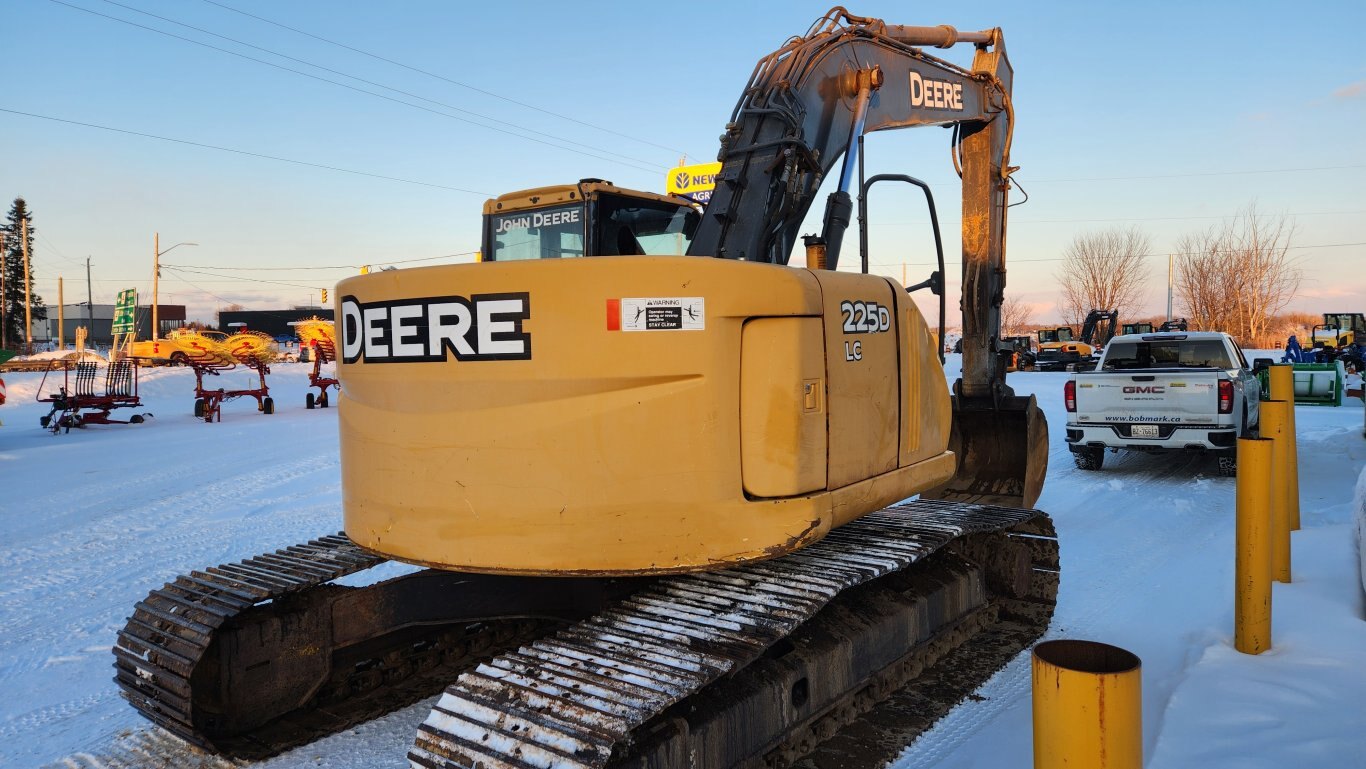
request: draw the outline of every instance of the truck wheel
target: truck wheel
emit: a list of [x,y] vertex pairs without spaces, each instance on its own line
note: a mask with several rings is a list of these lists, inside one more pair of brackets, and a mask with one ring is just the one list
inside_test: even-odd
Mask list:
[[315,406],[315,396],[312,392],[306,393],[306,409],[312,410]]
[[1088,447],[1083,450],[1073,454],[1075,464],[1078,469],[1090,471],[1097,471],[1102,469],[1104,457],[1104,448],[1100,447]]
[[1218,456],[1218,464],[1219,474],[1224,477],[1236,477],[1237,460],[1235,452],[1221,452]]

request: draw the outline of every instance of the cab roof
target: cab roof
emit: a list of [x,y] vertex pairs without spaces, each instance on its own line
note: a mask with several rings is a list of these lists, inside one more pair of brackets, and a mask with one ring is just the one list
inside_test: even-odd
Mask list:
[[484,215],[536,208],[559,204],[577,202],[601,193],[608,193],[682,206],[692,205],[693,201],[682,197],[618,187],[609,181],[598,179],[584,179],[575,184],[546,186],[511,192],[486,201],[483,208]]

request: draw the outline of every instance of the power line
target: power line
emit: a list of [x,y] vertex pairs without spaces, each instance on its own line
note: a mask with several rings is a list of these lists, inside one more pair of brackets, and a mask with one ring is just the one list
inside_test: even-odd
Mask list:
[[[303,266],[289,267],[264,267],[210,266],[211,269],[223,271],[302,271],[318,269],[358,269],[363,265],[355,264],[346,265]],[[386,261],[372,260],[365,263],[369,265],[389,265],[425,262],[476,255],[479,251],[467,251],[435,256]],[[163,263],[162,267],[189,269],[205,269],[201,265],[168,265]]]
[[307,285],[264,279],[232,276],[196,269],[188,269],[183,267],[173,268],[163,264],[162,269],[169,269],[179,273],[186,273],[211,277],[224,278],[245,282],[269,284],[313,290],[323,288],[316,285]]
[[[661,168],[650,161],[632,157],[610,150],[574,141],[558,135],[547,133],[506,121],[390,86],[260,46],[136,8],[113,0],[101,0],[105,3],[236,44],[392,92],[496,123],[569,144],[603,153],[644,165]],[[248,57],[253,61],[275,66],[271,63]],[[135,24],[141,28],[168,34],[151,28]],[[214,49],[227,53],[232,52],[210,46]],[[189,42],[199,42],[173,36]],[[360,90],[368,95],[372,92]],[[113,17],[104,17],[122,21]]]
[[[1164,257],[1170,255],[1178,256],[1213,253],[1235,253],[1233,249],[1190,252],[1159,252],[1139,254],[1135,255],[1141,257]],[[1285,246],[1286,249],[1306,249],[1366,246],[1366,241],[1359,242],[1306,245],[1293,245]],[[869,262],[870,266],[890,267],[903,265],[910,266],[938,266],[933,262]],[[1053,257],[1051,258],[1021,259],[1006,259],[1007,265],[1022,263],[1063,261],[1066,257]],[[961,262],[955,262],[946,260],[946,264],[961,264]]]
[[[1133,217],[1082,219],[1025,219],[1013,218],[1009,219],[1009,225],[1040,223],[1093,223],[1139,221],[1166,221],[1228,219],[1248,216],[1248,214],[1232,214],[1228,215],[1190,216],[1146,217]],[[1324,211],[1251,214],[1257,218],[1284,216],[1343,215],[1358,215],[1366,213],[1366,209],[1356,211]],[[928,219],[905,222],[870,222],[870,226],[881,227],[903,227],[929,223]]]
[[491,193],[420,181],[298,160],[170,137],[38,114],[0,107],[1,112],[56,122],[187,145],[207,149],[344,173],[421,186],[471,194],[483,197],[494,197]]
[[689,154],[680,150],[584,121],[530,104],[475,86],[462,82],[354,47],[244,11],[214,0],[203,0],[208,4],[338,47],[374,59],[519,106],[590,128],[678,154]]
[[1331,171],[1366,168],[1366,164],[1270,169],[1245,169],[1239,170],[1125,176],[1061,178],[1049,179],[1031,179],[1031,183],[1091,182],[1096,181],[1120,181],[1217,176],[1248,175],[1256,174]]
[[559,149],[649,172],[661,171],[666,166],[642,167],[634,161],[616,159],[564,146],[489,125],[372,91],[268,61],[162,30],[71,4],[62,0],[48,0],[50,2],[123,24],[135,27],[267,66],[403,105],[436,115],[477,126]]

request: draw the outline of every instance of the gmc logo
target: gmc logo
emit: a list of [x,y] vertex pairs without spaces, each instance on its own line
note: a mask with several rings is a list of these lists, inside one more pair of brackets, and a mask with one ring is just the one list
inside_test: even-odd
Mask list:
[[1122,391],[1126,394],[1161,394],[1165,392],[1165,387],[1161,386],[1125,386]]

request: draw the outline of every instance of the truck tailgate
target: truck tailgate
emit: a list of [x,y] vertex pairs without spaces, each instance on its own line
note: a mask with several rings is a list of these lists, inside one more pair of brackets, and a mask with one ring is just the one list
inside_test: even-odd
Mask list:
[[1115,423],[1212,424],[1217,421],[1219,371],[1210,369],[1174,370],[1147,370],[1131,372],[1091,372],[1075,374],[1077,421],[1085,423]]

